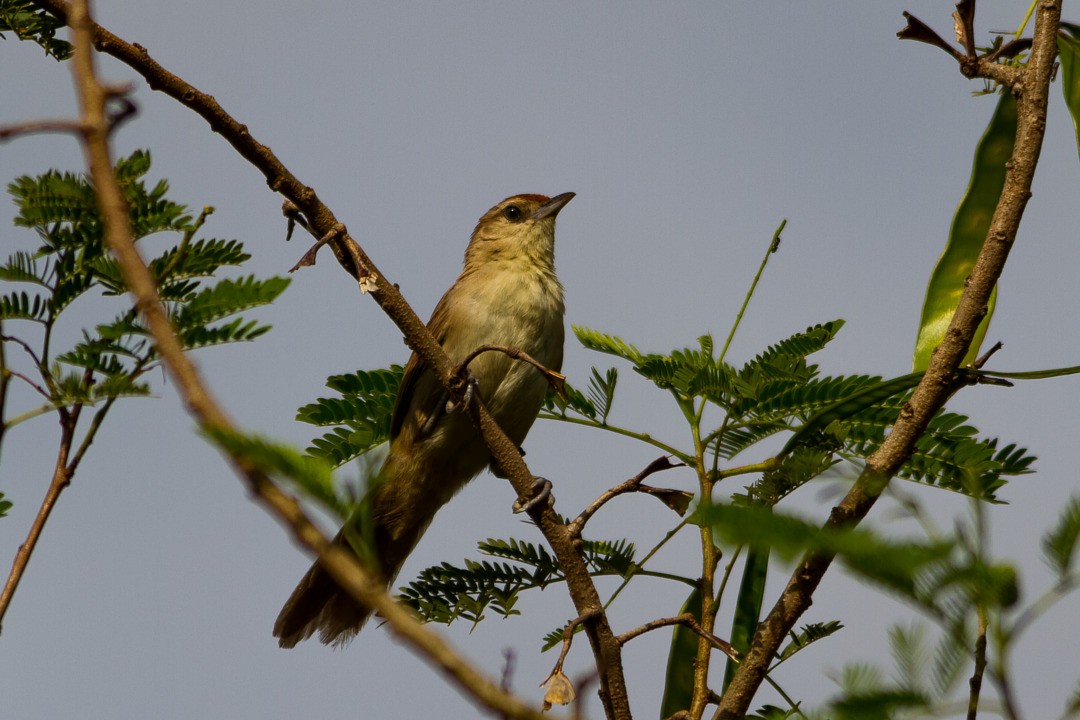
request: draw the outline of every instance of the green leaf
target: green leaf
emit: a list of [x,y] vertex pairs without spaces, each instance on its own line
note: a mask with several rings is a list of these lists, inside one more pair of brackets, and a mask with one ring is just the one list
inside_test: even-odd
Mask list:
[[740,369],[739,374],[744,380],[807,379],[816,374],[814,368],[806,366],[806,357],[824,348],[836,335],[846,322],[841,319],[812,326],[768,348]]
[[626,343],[616,336],[598,332],[582,326],[573,325],[572,329],[578,339],[585,348],[596,351],[615,355],[636,364],[640,363],[642,355],[637,348]]
[[5,517],[10,509],[13,507],[13,503],[7,500],[2,492],[0,492],[0,517]]
[[565,417],[568,409],[590,420],[596,421],[597,409],[594,403],[583,393],[566,381],[563,388],[564,392],[562,397],[550,387],[545,399],[544,409],[553,415]]
[[1064,576],[1071,570],[1078,540],[1080,536],[1080,496],[1073,496],[1066,504],[1062,510],[1055,527],[1044,536],[1042,543],[1044,552],[1051,566],[1058,572],[1059,576]]
[[296,420],[320,426],[339,426],[313,441],[307,453],[325,458],[336,466],[344,464],[385,442],[389,437],[392,415],[403,371],[401,366],[395,365],[386,369],[331,376],[326,383],[328,387],[341,393],[339,398],[321,398],[298,409]]
[[48,278],[50,274],[48,263],[44,269],[38,267],[37,258],[32,254],[22,251],[17,251],[10,256],[7,262],[0,266],[0,280],[15,282],[25,282],[48,288]]
[[822,623],[809,623],[796,632],[789,632],[790,642],[780,650],[779,657],[781,661],[786,660],[815,642],[824,639],[841,630],[844,626],[838,621],[830,621]]
[[615,388],[617,381],[617,368],[610,368],[603,377],[594,366],[589,386],[589,399],[599,415],[601,423],[605,423],[612,407]]
[[[747,554],[731,629],[730,644],[741,657],[745,657],[758,624],[762,607],[769,562],[769,548],[750,547]],[[727,657],[722,691],[726,692],[734,676],[738,666],[732,658]]]
[[722,504],[702,504],[695,510],[693,523],[712,528],[726,542],[771,549],[788,561],[809,552],[838,557],[850,569],[865,579],[882,585],[909,598],[917,598],[916,581],[918,575],[932,563],[942,561],[950,553],[950,545],[943,543],[931,544],[885,540],[864,529],[837,529],[819,526],[793,516],[775,513],[767,508]]
[[32,41],[41,46],[45,53],[59,61],[66,60],[71,56],[73,48],[69,42],[55,37],[57,31],[66,25],[50,13],[40,9],[28,0],[4,0],[0,5],[0,38],[5,38],[4,32],[11,31],[18,39]]
[[866,386],[846,397],[832,404],[811,416],[788,441],[778,455],[782,456],[791,452],[801,444],[812,444],[814,437],[826,431],[827,427],[835,422],[847,419],[864,410],[915,387],[922,378],[923,373],[919,372]]
[[[691,629],[683,625],[676,625],[673,629],[666,670],[664,690],[659,717],[667,718],[680,711],[689,710],[692,701],[694,681],[694,665],[697,654],[699,636]],[[700,589],[695,587],[680,610],[679,615],[690,613],[700,622],[702,607],[702,595]]]
[[172,317],[179,331],[200,326],[273,301],[286,289],[290,282],[288,278],[274,277],[262,280],[249,276],[241,279],[223,279],[213,286],[202,290],[181,307]]
[[1079,151],[1080,149],[1080,25],[1062,22],[1057,37],[1061,75],[1061,85],[1066,104],[1072,116]]
[[178,334],[186,350],[235,342],[251,341],[269,331],[270,327],[266,325],[261,325],[255,320],[246,321],[242,318],[237,318],[227,323],[212,327],[195,325],[179,330]]
[[41,296],[29,294],[25,292],[12,293],[0,296],[0,319],[7,320],[20,319],[43,323],[49,318],[49,305]]
[[287,478],[342,519],[350,513],[350,502],[339,495],[333,481],[332,468],[323,460],[309,456],[291,447],[257,435],[205,427],[204,432],[213,442],[231,455],[256,468],[269,476]]
[[[928,367],[933,350],[941,343],[964,289],[965,282],[970,273],[986,239],[992,217],[1003,188],[1007,162],[1012,154],[1017,124],[1016,102],[1011,93],[1006,92],[1001,95],[995,112],[975,151],[971,180],[966,194],[959,206],[953,221],[948,242],[931,276],[923,307],[913,361],[913,371],[923,371]],[[981,322],[963,363],[970,364],[976,359],[994,310],[997,292],[996,288],[988,304],[987,313]]]

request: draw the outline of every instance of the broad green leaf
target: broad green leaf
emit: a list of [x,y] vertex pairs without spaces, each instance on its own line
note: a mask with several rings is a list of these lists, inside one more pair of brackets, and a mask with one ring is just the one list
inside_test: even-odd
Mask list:
[[[932,353],[941,342],[950,323],[969,276],[984,242],[1004,184],[1006,163],[1012,154],[1017,125],[1016,102],[1008,92],[1000,97],[995,113],[976,149],[970,183],[966,194],[959,206],[953,221],[948,242],[931,276],[923,308],[913,361],[913,371],[923,371],[928,367]],[[993,314],[997,292],[996,287],[988,304],[988,312],[981,322],[963,364],[969,364],[975,360]]]
[[1071,114],[1074,124],[1074,129],[1077,136],[1078,150],[1080,150],[1080,25],[1061,23],[1057,39],[1061,76],[1060,82],[1065,100]]
[[13,507],[13,503],[5,499],[4,494],[0,491],[0,517],[6,516],[8,511]]
[[[692,700],[694,681],[694,664],[697,653],[699,636],[691,629],[683,625],[676,625],[673,630],[665,678],[665,686],[659,715],[661,719],[669,717],[680,711],[689,710]],[[699,588],[694,588],[678,614],[691,613],[700,623],[702,607],[702,596]]]
[[[731,630],[730,644],[744,658],[758,624],[762,607],[769,560],[769,548],[752,547],[748,550]],[[723,689],[725,693],[737,669],[735,661],[728,656],[726,663]]]

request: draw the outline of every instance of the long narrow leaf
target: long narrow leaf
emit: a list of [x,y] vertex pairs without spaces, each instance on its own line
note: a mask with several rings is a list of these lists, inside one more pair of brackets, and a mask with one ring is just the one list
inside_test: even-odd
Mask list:
[[[913,370],[918,371],[927,369],[932,354],[943,338],[963,292],[965,282],[985,241],[993,213],[1004,185],[1006,163],[1012,154],[1017,125],[1016,102],[1010,93],[1004,93],[1001,97],[987,129],[976,148],[972,174],[968,190],[955,215],[946,247],[931,276],[923,308],[913,361]],[[996,288],[989,302],[986,316],[982,320],[963,363],[968,365],[976,358],[993,313],[997,294]]]
[[[694,664],[698,647],[698,635],[685,625],[676,625],[673,631],[665,677],[665,687],[659,717],[667,718],[680,711],[689,710],[692,701],[694,681]],[[702,596],[699,588],[695,588],[684,604],[679,614],[691,613],[700,623],[702,604]]]
[[[730,641],[733,648],[744,658],[749,648],[751,640],[759,622],[769,561],[769,548],[750,547],[747,555],[732,625]],[[738,666],[731,657],[727,657],[722,691],[726,692]]]
[[1068,23],[1061,23],[1061,31],[1057,39],[1060,61],[1062,91],[1074,123],[1074,129],[1077,135],[1078,151],[1080,151],[1080,26]]

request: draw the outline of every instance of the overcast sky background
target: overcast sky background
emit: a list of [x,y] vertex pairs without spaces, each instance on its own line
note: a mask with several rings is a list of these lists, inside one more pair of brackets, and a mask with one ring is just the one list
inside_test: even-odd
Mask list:
[[[735,364],[810,324],[844,317],[848,325],[818,360],[826,373],[907,373],[925,286],[969,177],[973,149],[994,107],[940,50],[895,38],[907,9],[951,38],[950,2],[444,3],[157,3],[98,0],[98,21],[216,99],[322,197],[424,318],[457,274],[469,234],[480,214],[511,193],[578,193],[559,218],[557,257],[571,322],[610,332],[653,352],[691,345],[702,332],[724,338],[773,231],[783,217],[790,222],[728,357]],[[0,705],[8,718],[471,718],[475,707],[382,629],[370,626],[343,652],[312,643],[281,651],[269,632],[278,610],[309,562],[198,436],[171,387],[157,377],[160,399],[120,402],[54,513],[4,624],[0,650]],[[303,445],[314,432],[293,420],[296,408],[321,395],[326,376],[406,360],[398,331],[325,252],[261,318],[275,329],[256,343],[198,352],[197,359],[228,411],[246,427]],[[1055,84],[1042,163],[987,340],[1006,342],[991,367],[1024,370],[1080,364],[1077,205],[1080,171],[1073,127]],[[116,136],[116,151],[152,150],[151,179],[168,178],[176,202],[217,206],[204,234],[241,240],[255,256],[243,272],[283,275],[310,244],[305,236],[286,243],[279,201],[256,172],[189,110],[147,88],[132,70],[106,59],[100,65],[109,82],[135,81],[140,114]],[[993,551],[1021,565],[1025,603],[1050,586],[1038,540],[1077,485],[1078,378],[1069,378],[964,391],[950,407],[972,414],[978,428],[1036,452],[1039,472],[1009,484],[991,514]],[[786,665],[776,678],[790,694],[814,706],[836,692],[830,678],[846,660],[874,660],[888,671],[888,623],[910,617],[902,605],[833,569],[803,621],[841,620],[848,628]],[[526,444],[531,470],[554,480],[558,511],[569,515],[655,458],[657,450],[591,430],[539,422]],[[525,595],[522,618],[449,628],[454,646],[496,676],[506,647],[517,653],[514,688],[537,701],[556,654],[539,654],[541,637],[575,614],[563,587]],[[1074,596],[1051,611],[1026,635],[1012,661],[1020,703],[1028,718],[1057,717],[1077,680],[1080,601]],[[443,510],[401,575],[404,580],[439,560],[461,561],[484,537],[540,538],[511,513],[510,486],[485,474]],[[16,506],[0,524],[0,561],[5,572],[46,490],[59,434],[50,415],[20,426],[6,437],[0,488]],[[75,114],[69,69],[10,37],[0,45],[0,124]],[[612,420],[689,448],[684,425],[669,398],[620,365],[623,374]],[[649,497],[616,500],[589,525],[593,537],[631,537],[643,553],[677,521]],[[670,634],[658,631],[628,644],[624,654],[635,714],[656,717]],[[67,137],[33,137],[0,146],[0,179],[83,166],[78,145]],[[611,611],[617,632],[678,611],[686,588],[644,578]],[[979,2],[978,32],[1015,29],[1027,3]],[[963,497],[907,485],[947,528],[969,511]],[[694,533],[686,532],[657,558],[655,567],[696,575]],[[568,338],[564,373],[583,386],[590,367],[617,364]],[[34,235],[10,228],[11,205],[0,204],[0,251],[34,247]],[[821,517],[832,499],[809,486],[788,505]],[[66,332],[111,315],[115,306],[94,303],[70,316]],[[587,643],[579,642],[566,663],[572,677],[591,665]],[[692,489],[690,471],[670,471],[656,483]],[[38,402],[23,392],[8,405],[11,416]],[[766,591],[770,604],[787,575],[778,571]]]

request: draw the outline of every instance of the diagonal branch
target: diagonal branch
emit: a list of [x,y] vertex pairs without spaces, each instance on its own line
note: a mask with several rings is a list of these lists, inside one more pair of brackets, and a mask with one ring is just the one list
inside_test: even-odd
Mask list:
[[[1061,13],[1061,0],[1044,0],[1038,4],[1031,58],[1013,86],[1018,92],[1018,129],[1013,154],[1006,166],[1006,180],[986,238],[942,344],[933,353],[930,365],[881,447],[867,459],[867,467],[841,502],[834,507],[827,522],[827,527],[850,527],[864,519],[891,478],[914,451],[914,444],[957,387],[956,372],[987,309],[988,299],[1002,271],[1017,234],[1025,206],[1031,195],[1031,186],[1044,135],[1049,88],[1056,52],[1056,35]],[[716,712],[717,719],[732,719],[744,716],[773,656],[786,634],[810,605],[812,595],[834,558],[815,552],[806,556],[788,581],[784,591],[756,633],[744,662],[740,665]]]
[[[223,110],[216,100],[160,66],[143,47],[125,41],[89,19],[85,28],[97,50],[114,56],[144,76],[152,89],[163,91],[197,113],[242,156],[262,172],[270,189],[287,197],[307,219],[310,226],[319,237],[333,235],[329,243],[341,265],[354,276],[402,332],[408,346],[419,355],[446,388],[452,390],[453,367],[441,347],[392,282],[388,281],[318,196],[287,169],[268,147],[255,140],[248,128]],[[619,645],[610,626],[582,554],[555,511],[545,505],[536,522],[563,569],[577,613],[590,617],[585,626],[600,673],[600,695],[608,718],[630,718],[630,711]],[[472,416],[497,465],[506,474],[522,503],[532,495],[533,479],[518,450],[480,403],[474,403]],[[178,384],[190,389],[187,401],[192,411],[212,426],[227,421],[205,393],[193,369],[178,365],[174,371]],[[34,4],[69,24],[70,6],[62,0],[33,0]],[[141,295],[137,305],[142,313],[153,313],[153,302]],[[87,135],[95,135],[108,129],[103,125]]]

